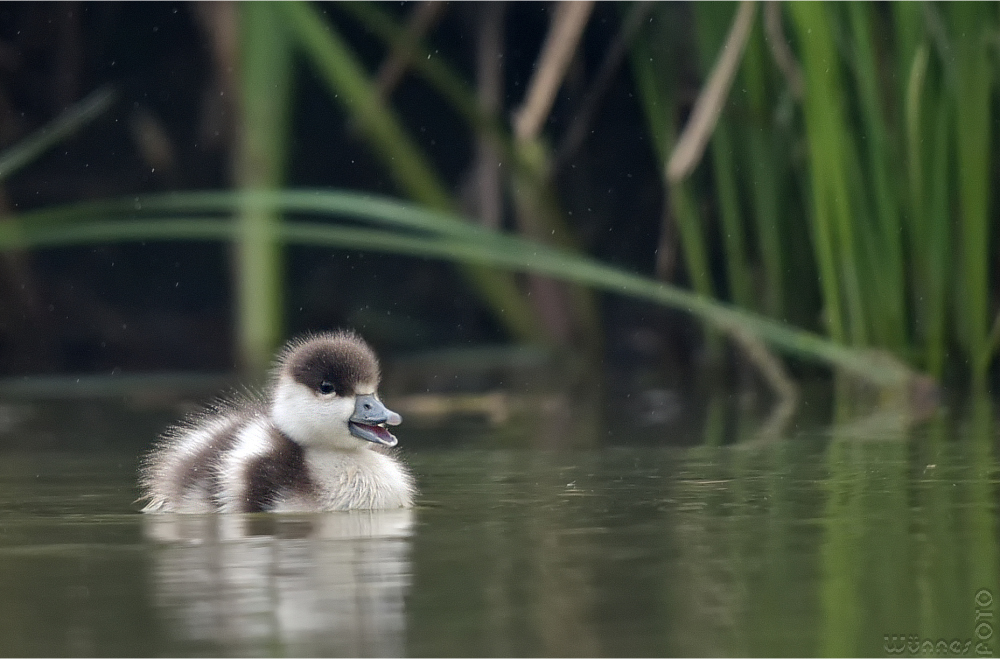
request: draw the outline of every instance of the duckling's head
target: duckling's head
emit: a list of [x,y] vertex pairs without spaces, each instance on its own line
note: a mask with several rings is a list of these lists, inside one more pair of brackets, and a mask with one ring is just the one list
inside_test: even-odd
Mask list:
[[306,447],[356,449],[374,444],[394,446],[398,441],[385,427],[401,423],[401,416],[387,409],[377,398],[376,392],[380,377],[377,358],[365,341],[351,331],[311,335],[289,343],[279,355],[272,385],[271,414],[276,426],[291,439]]

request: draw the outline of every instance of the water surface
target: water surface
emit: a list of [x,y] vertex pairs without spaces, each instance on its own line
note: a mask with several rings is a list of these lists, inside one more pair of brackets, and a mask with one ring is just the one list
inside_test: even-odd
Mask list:
[[[134,512],[136,449],[120,438],[114,410],[97,410],[82,417],[41,419],[5,429],[0,476],[0,655],[291,655],[410,656],[915,655],[998,653],[998,474],[991,427],[972,424],[960,437],[925,431],[905,439],[844,437],[828,433],[744,446],[667,448],[649,444],[563,451],[501,448],[489,429],[452,429],[447,443],[433,441],[440,429],[400,433],[422,493],[413,512],[302,515],[144,516]],[[128,418],[128,428],[144,438],[162,419],[142,414]]]

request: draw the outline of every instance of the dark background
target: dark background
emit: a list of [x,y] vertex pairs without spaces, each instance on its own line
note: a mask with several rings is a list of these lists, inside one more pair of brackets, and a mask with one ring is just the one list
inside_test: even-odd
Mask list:
[[[226,188],[230,179],[232,111],[219,97],[215,65],[194,3],[70,3],[5,3],[0,6],[0,143],[9,147],[97,87],[111,84],[120,96],[111,110],[5,182],[3,204],[6,213],[56,204],[158,191]],[[169,369],[226,370],[234,367],[229,254],[223,245],[178,243],[50,249],[0,256],[0,373],[99,372]],[[359,328],[380,351],[390,354],[438,347],[503,342],[506,337],[451,265],[413,258],[296,247],[287,250],[286,323],[287,333],[346,326]],[[559,172],[556,181],[568,216],[587,253],[630,270],[651,274],[661,214],[662,182],[625,65],[619,69],[597,113],[590,137]],[[299,64],[295,81],[294,125],[288,184],[399,194],[348,120],[308,70]],[[473,138],[445,104],[414,76],[405,77],[391,99],[413,136],[456,190],[471,166]],[[607,297],[602,300],[609,358],[620,364],[662,362],[667,345],[683,362],[693,330],[671,318],[668,312]],[[599,3],[544,132],[556,144],[619,23],[621,7]],[[550,20],[548,3],[514,3],[507,6],[506,109],[519,104]],[[459,71],[472,77],[475,4],[451,4],[434,30],[434,45]],[[372,71],[377,68],[385,49],[333,5],[327,13]],[[413,5],[386,5],[402,17]]]

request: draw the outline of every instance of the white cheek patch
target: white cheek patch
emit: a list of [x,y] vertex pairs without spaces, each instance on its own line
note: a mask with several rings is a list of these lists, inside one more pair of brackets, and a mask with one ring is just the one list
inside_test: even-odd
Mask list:
[[315,435],[321,436],[323,440],[332,441],[351,437],[348,425],[348,421],[354,412],[355,404],[353,397],[332,397],[321,402],[321,413],[315,417],[319,425],[315,429]]
[[292,439],[305,446],[319,446],[331,444],[338,446],[355,446],[356,444],[349,432],[347,423],[354,411],[354,397],[320,396],[304,385],[290,380],[282,380],[278,385],[272,410],[273,419],[278,428]]
[[276,388],[272,412],[272,416],[277,427],[288,435],[297,438],[307,433],[307,425],[315,412],[316,399],[310,390],[302,385],[292,382],[282,380]]

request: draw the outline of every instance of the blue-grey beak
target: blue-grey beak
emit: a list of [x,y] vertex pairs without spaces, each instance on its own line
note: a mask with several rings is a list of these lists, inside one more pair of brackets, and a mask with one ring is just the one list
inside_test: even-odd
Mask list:
[[358,438],[378,444],[391,447],[396,445],[398,441],[384,426],[389,425],[394,426],[400,424],[402,420],[400,415],[387,409],[373,394],[357,396],[354,413],[350,419],[348,424],[351,434]]

